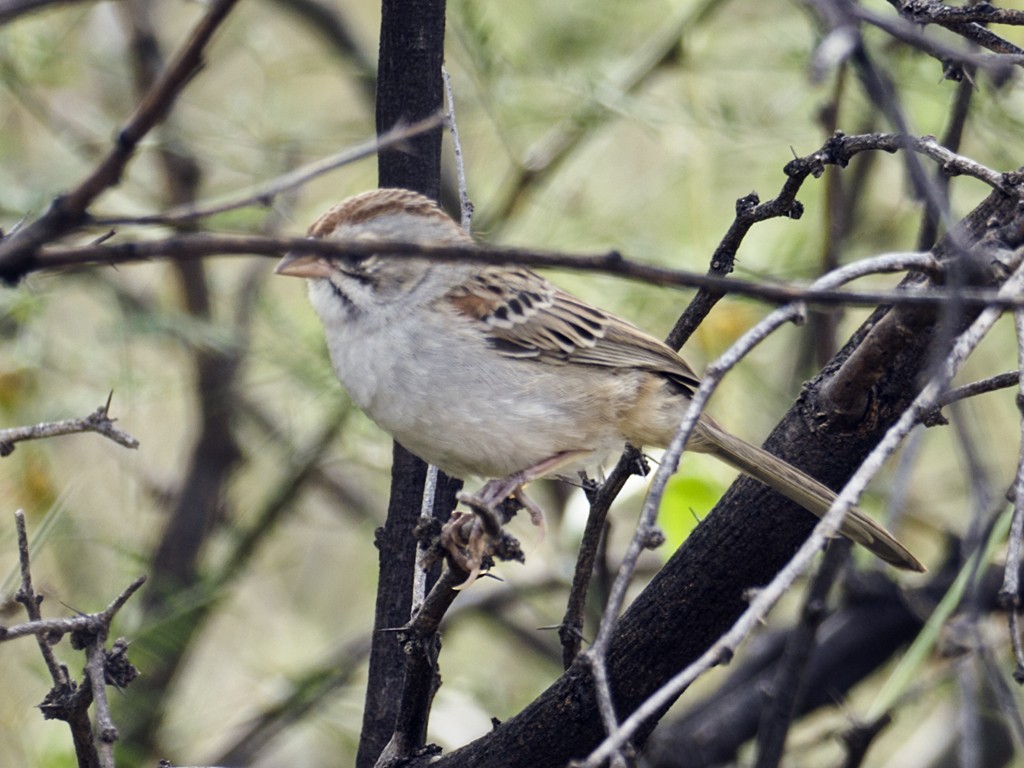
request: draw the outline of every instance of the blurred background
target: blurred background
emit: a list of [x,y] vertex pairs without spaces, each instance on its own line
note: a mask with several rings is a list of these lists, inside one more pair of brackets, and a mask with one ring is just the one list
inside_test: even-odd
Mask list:
[[[166,757],[177,763],[313,766],[350,763],[358,738],[377,560],[372,538],[386,508],[391,442],[348,403],[328,364],[321,331],[298,281],[274,279],[268,258],[224,257],[186,265],[159,263],[38,275],[0,291],[0,428],[86,415],[113,394],[111,413],[142,445],[132,452],[89,434],[22,444],[0,463],[0,566],[4,602],[18,585],[13,512],[24,508],[38,546],[33,572],[48,616],[98,610],[139,573],[158,574],[114,624],[144,676],[113,701],[129,764]],[[756,190],[764,200],[779,193],[790,157],[812,153],[834,131],[890,130],[844,67],[811,77],[809,63],[822,34],[816,17],[799,3],[647,0],[523,0],[513,3],[452,0],[448,7],[447,55],[477,235],[487,242],[580,252],[616,249],[637,260],[702,272],[731,222],[736,199]],[[372,136],[378,5],[370,0],[261,0],[239,4],[207,52],[205,67],[179,98],[166,125],[148,137],[121,184],[98,200],[95,214],[127,218],[247,189]],[[0,25],[0,226],[5,232],[36,216],[94,167],[133,108],[156,50],[169,57],[205,9],[184,0],[63,3]],[[507,564],[460,596],[443,637],[442,677],[430,737],[447,748],[462,744],[518,711],[560,673],[558,635],[541,629],[560,621],[585,509],[571,488],[549,486],[536,494],[551,516],[544,540],[523,520],[512,523],[527,552],[526,566]],[[830,261],[917,248],[921,217],[898,157],[868,156],[803,187],[804,218],[757,225],[740,249],[737,277],[782,281],[813,279]],[[903,473],[895,464],[873,485],[864,507],[883,515],[897,497],[906,517],[900,536],[927,561],[940,557],[945,531],[963,534],[972,516],[1006,490],[1016,463],[1019,415],[1008,389],[949,410],[953,426],[919,432]],[[815,313],[808,325],[780,330],[727,378],[710,406],[717,419],[752,442],[761,440],[834,348],[867,316],[867,309]],[[35,644],[22,641],[0,647],[0,765],[69,765],[74,754],[64,725],[43,721],[35,708],[50,686]],[[202,221],[204,231],[300,235],[328,204],[377,184],[374,158],[332,172],[272,202]],[[959,151],[998,171],[1020,167],[1024,97],[1018,76],[1000,84],[979,74]],[[942,79],[939,64],[868,29],[868,43],[897,86],[913,133],[943,135],[961,84]],[[602,276],[553,271],[553,281],[663,337],[692,294]],[[649,575],[732,481],[732,472],[710,460],[686,456],[662,519],[671,543],[645,561]],[[772,307],[729,297],[719,304],[683,351],[698,372]],[[954,700],[932,697],[886,736],[894,761],[901,745],[947,743],[953,738]],[[986,340],[961,377],[967,382],[1015,367],[1015,344],[1008,321]],[[813,765],[839,754],[830,736],[847,716],[839,709],[803,723],[796,752]],[[628,536],[646,486],[634,479],[612,516],[611,564]],[[968,178],[951,186],[954,219],[968,212],[989,190]],[[114,240],[166,236],[167,228],[121,225]],[[22,620],[17,605],[5,601],[3,624]],[[64,659],[76,674],[81,661],[63,646]],[[862,287],[893,286],[898,278],[877,278]],[[952,674],[938,661],[929,674]]]

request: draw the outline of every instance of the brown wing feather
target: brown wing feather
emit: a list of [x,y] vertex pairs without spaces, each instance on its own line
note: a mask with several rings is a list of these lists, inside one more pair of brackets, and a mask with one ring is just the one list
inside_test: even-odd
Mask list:
[[640,368],[660,373],[690,392],[699,385],[698,377],[684,360],[667,346],[624,320],[603,311],[553,286],[537,274],[525,269],[483,268],[447,295],[446,299],[455,310],[478,321],[482,331],[500,353],[510,356],[533,359],[548,364],[570,364],[602,366],[616,368]]

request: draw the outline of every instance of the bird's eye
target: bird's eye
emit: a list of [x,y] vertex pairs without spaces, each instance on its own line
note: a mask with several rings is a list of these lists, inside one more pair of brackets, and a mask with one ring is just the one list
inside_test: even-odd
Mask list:
[[339,268],[345,273],[357,278],[364,277],[376,270],[380,259],[375,255],[368,256],[345,256],[338,259]]
[[373,285],[376,281],[375,274],[378,268],[378,258],[374,255],[367,257],[345,256],[337,259],[336,264],[339,272],[351,280],[364,285]]

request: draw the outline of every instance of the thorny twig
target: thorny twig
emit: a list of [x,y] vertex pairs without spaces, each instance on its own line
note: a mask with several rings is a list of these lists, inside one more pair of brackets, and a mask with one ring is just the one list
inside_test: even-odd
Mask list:
[[[932,23],[943,27],[980,46],[999,54],[1020,57],[1024,50],[991,32],[986,25],[1001,24],[1016,26],[1024,25],[1024,11],[998,8],[986,1],[973,3],[969,6],[957,7],[930,0],[926,2],[919,0],[889,0],[900,15],[916,26],[923,26]],[[1014,63],[1022,63],[1018,57]]]
[[[34,591],[31,575],[29,547],[24,513],[20,509],[15,515],[22,582],[15,597],[25,608],[31,621],[11,627],[0,626],[0,642],[34,634],[54,683],[41,707],[45,718],[66,720],[71,729],[80,765],[114,768],[112,746],[117,737],[117,730],[112,721],[105,691],[107,683],[124,687],[138,674],[125,657],[126,643],[119,639],[108,653],[104,647],[113,618],[145,581],[145,576],[138,577],[101,612],[54,620],[42,620],[40,607],[43,597]],[[72,647],[86,651],[86,681],[79,685],[69,676],[67,668],[57,662],[52,646],[65,634],[70,634]],[[88,706],[95,701],[100,750],[97,751],[88,717]]]
[[106,402],[90,415],[83,418],[75,418],[52,422],[45,422],[30,426],[0,429],[0,457],[9,456],[14,450],[17,442],[85,432],[96,432],[126,448],[135,449],[139,448],[139,441],[129,434],[113,426],[116,420],[109,417],[109,411],[112,393]]
[[[875,13],[851,3],[849,7],[851,15],[886,32],[893,37],[919,50],[941,62],[946,69],[946,78],[958,80],[962,77],[958,68],[966,66],[987,69],[997,77],[1004,77],[1012,66],[1024,66],[1024,51],[978,25],[949,23],[943,25],[970,41],[996,52],[992,54],[979,53],[948,44],[935,37],[925,34],[920,24],[905,18],[896,19]],[[957,66],[951,69],[951,63]]]

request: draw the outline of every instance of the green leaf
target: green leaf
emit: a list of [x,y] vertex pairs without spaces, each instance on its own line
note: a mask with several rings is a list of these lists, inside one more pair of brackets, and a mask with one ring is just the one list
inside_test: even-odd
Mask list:
[[669,481],[658,515],[658,524],[666,536],[666,546],[660,548],[666,559],[678,548],[696,526],[717,502],[725,490],[725,486],[712,475],[703,471],[695,462],[693,467],[683,469]]

